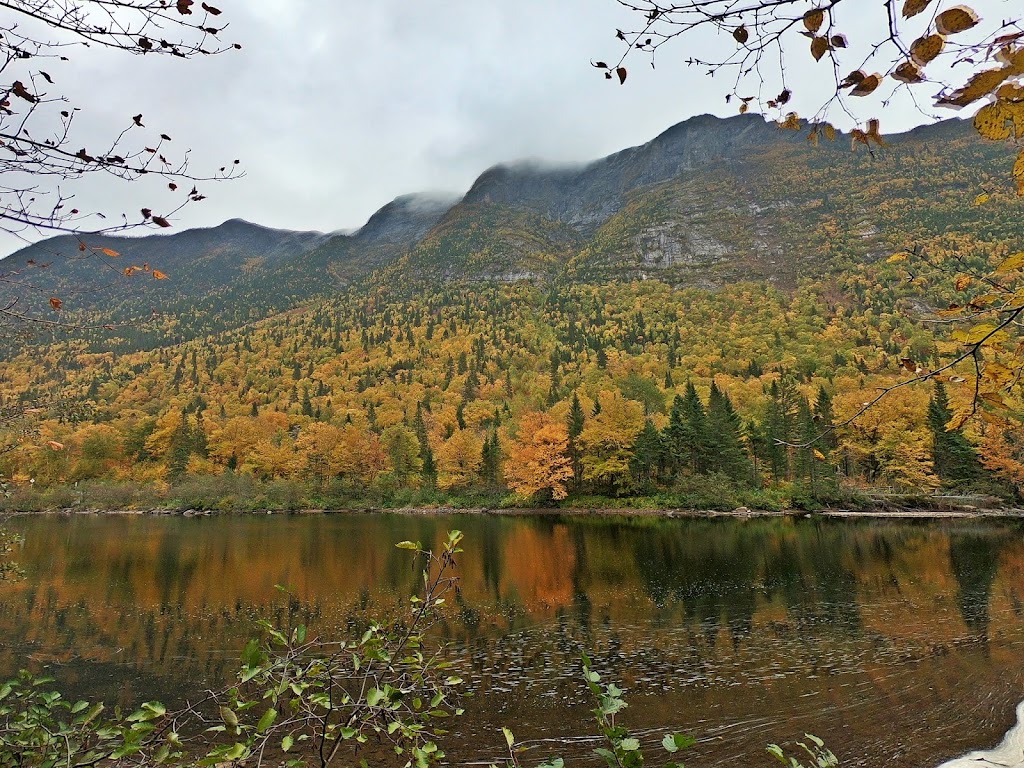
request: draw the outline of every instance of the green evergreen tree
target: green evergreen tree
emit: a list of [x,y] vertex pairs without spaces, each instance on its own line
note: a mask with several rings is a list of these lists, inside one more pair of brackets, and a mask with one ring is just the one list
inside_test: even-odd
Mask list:
[[644,427],[637,437],[632,449],[633,453],[630,463],[630,468],[634,481],[641,487],[648,486],[657,481],[663,454],[661,435],[649,419],[645,421]]
[[708,456],[708,471],[719,472],[738,482],[749,483],[751,475],[750,464],[742,443],[742,422],[727,395],[719,389],[716,383],[712,382],[708,401],[707,416],[709,449]]
[[948,429],[947,425],[953,417],[945,387],[940,381],[936,381],[934,391],[929,403],[927,414],[927,422],[933,436],[933,465],[936,475],[945,482],[955,485],[978,479],[982,474],[982,468],[973,447],[959,429]]

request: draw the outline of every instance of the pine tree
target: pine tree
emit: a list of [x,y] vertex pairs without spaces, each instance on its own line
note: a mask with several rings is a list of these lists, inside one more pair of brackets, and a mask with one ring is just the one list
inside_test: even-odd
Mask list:
[[929,402],[927,414],[928,425],[933,435],[933,465],[936,475],[943,481],[953,484],[968,482],[977,479],[983,472],[976,453],[974,449],[960,430],[956,429],[951,430],[946,427],[953,416],[944,385],[936,380],[934,392]]
[[642,430],[637,437],[632,449],[633,455],[630,461],[630,469],[635,481],[642,486],[655,482],[658,478],[663,455],[661,435],[648,418]]
[[716,383],[712,382],[708,403],[707,415],[709,447],[708,466],[709,471],[719,472],[738,482],[750,482],[750,464],[742,445],[742,422],[735,410],[728,396],[719,389]]
[[572,464],[574,479],[574,487],[579,487],[582,477],[581,453],[577,439],[584,429],[585,425],[585,414],[578,396],[578,393],[574,392],[566,422],[569,438],[568,451]]

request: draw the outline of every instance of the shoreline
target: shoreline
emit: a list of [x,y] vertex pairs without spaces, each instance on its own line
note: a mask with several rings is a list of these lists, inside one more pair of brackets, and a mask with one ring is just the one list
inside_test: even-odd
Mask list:
[[0,520],[16,517],[39,516],[146,516],[150,517],[279,516],[336,515],[370,515],[389,514],[413,516],[484,515],[516,517],[659,517],[667,519],[741,519],[789,518],[796,519],[820,518],[833,519],[958,520],[983,519],[1024,520],[1024,509],[1013,507],[977,507],[969,506],[923,507],[880,505],[874,508],[849,509],[825,507],[813,510],[795,509],[769,510],[741,507],[731,510],[673,508],[591,507],[556,507],[522,508],[437,506],[433,507],[368,507],[335,509],[258,510],[243,512],[230,512],[213,509],[193,508],[183,510],[163,508],[137,509],[106,509],[73,507],[0,514]]

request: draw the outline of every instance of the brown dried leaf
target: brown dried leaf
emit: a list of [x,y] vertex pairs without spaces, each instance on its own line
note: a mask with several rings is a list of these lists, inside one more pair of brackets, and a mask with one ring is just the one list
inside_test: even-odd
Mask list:
[[732,34],[737,43],[742,44],[740,45],[746,44],[749,38],[749,32],[744,25],[742,25],[734,29]]
[[158,270],[153,269],[152,274],[153,278],[159,280],[163,280],[168,279],[168,275]]
[[152,221],[162,228],[166,228],[171,226],[171,225],[166,218],[158,216],[152,216]]
[[910,51],[911,59],[919,66],[923,67],[936,58],[941,52],[945,43],[945,37],[940,34],[933,34],[918,38],[911,45]]
[[875,91],[882,81],[882,76],[878,73],[874,73],[861,80],[851,91],[851,95],[861,97],[869,95]]
[[620,84],[624,84],[627,77],[627,71],[625,67],[619,67],[615,70],[618,77]]
[[824,22],[825,14],[822,9],[813,9],[806,12],[803,17],[803,24],[809,33],[816,34]]
[[812,55],[816,61],[820,61],[821,59],[829,49],[829,44],[827,38],[822,36],[817,36],[812,39],[810,49]]
[[906,0],[903,7],[902,14],[904,18],[910,18],[922,12],[927,8],[931,1],[932,0]]
[[977,25],[980,19],[974,10],[964,5],[960,5],[945,10],[936,17],[935,24],[937,32],[942,35],[956,34],[970,29]]
[[898,81],[910,84],[922,82],[924,80],[921,70],[917,65],[910,61],[905,61],[895,68],[891,76]]
[[50,305],[55,312],[61,310],[63,304],[62,300],[56,297],[52,297],[48,300]]

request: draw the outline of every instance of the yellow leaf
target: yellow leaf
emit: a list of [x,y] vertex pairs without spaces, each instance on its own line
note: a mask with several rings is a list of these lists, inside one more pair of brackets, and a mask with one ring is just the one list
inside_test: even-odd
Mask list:
[[114,250],[106,247],[101,247],[99,248],[94,248],[94,251],[97,251],[109,257],[118,257],[122,254]]
[[948,9],[939,14],[935,20],[936,30],[943,35],[956,34],[972,28],[978,24],[980,18],[973,10],[966,6],[960,5]]
[[956,331],[953,335],[953,339],[966,345],[987,344],[998,343],[1005,340],[1008,336],[1005,330],[996,331],[997,325],[993,323],[981,323],[967,330]]
[[997,266],[994,271],[997,273],[1004,273],[1017,270],[1024,268],[1024,252],[1018,252],[1008,257]]
[[825,15],[823,10],[819,9],[813,9],[806,12],[803,17],[803,22],[806,29],[812,33],[817,33],[823,24]]
[[834,126],[827,122],[824,127],[824,133],[827,140],[831,142],[835,140],[837,132]]
[[990,199],[990,195],[986,193],[983,193],[976,196],[973,205],[978,206],[982,205]]
[[152,270],[152,275],[154,279],[161,280],[168,279],[168,275],[158,270]]
[[789,112],[784,121],[778,122],[781,129],[800,130],[801,126],[800,120],[796,112]]
[[988,404],[998,408],[1005,408],[1006,405],[1002,395],[996,392],[984,392],[979,395],[980,399]]
[[902,262],[908,260],[909,256],[908,252],[902,251],[904,252],[898,252],[892,255],[887,259],[887,263],[893,263]]
[[964,290],[970,286],[972,282],[972,278],[967,275],[959,275],[956,279],[954,284],[955,290],[960,291]]
[[47,443],[48,447],[55,451],[59,451],[64,449],[64,444],[50,439]]
[[58,311],[62,308],[62,300],[56,297],[52,297],[49,299],[49,303],[53,310]]
[[904,18],[909,18],[923,12],[931,2],[931,0],[906,0],[903,7],[902,14]]
[[935,59],[941,52],[944,46],[945,40],[944,36],[939,34],[933,34],[919,38],[912,43],[910,50],[911,58],[915,64],[922,67]]
[[820,461],[824,461],[828,459],[820,450],[814,449],[813,453],[816,459]]
[[968,81],[966,85],[947,96],[941,97],[935,101],[937,105],[956,107],[963,107],[989,95],[998,88],[1010,74],[1007,68],[984,70],[973,75]]
[[998,102],[994,102],[981,107],[974,117],[974,128],[985,138],[998,141],[1008,139],[1011,134],[1011,127],[1007,120],[1007,116]]

